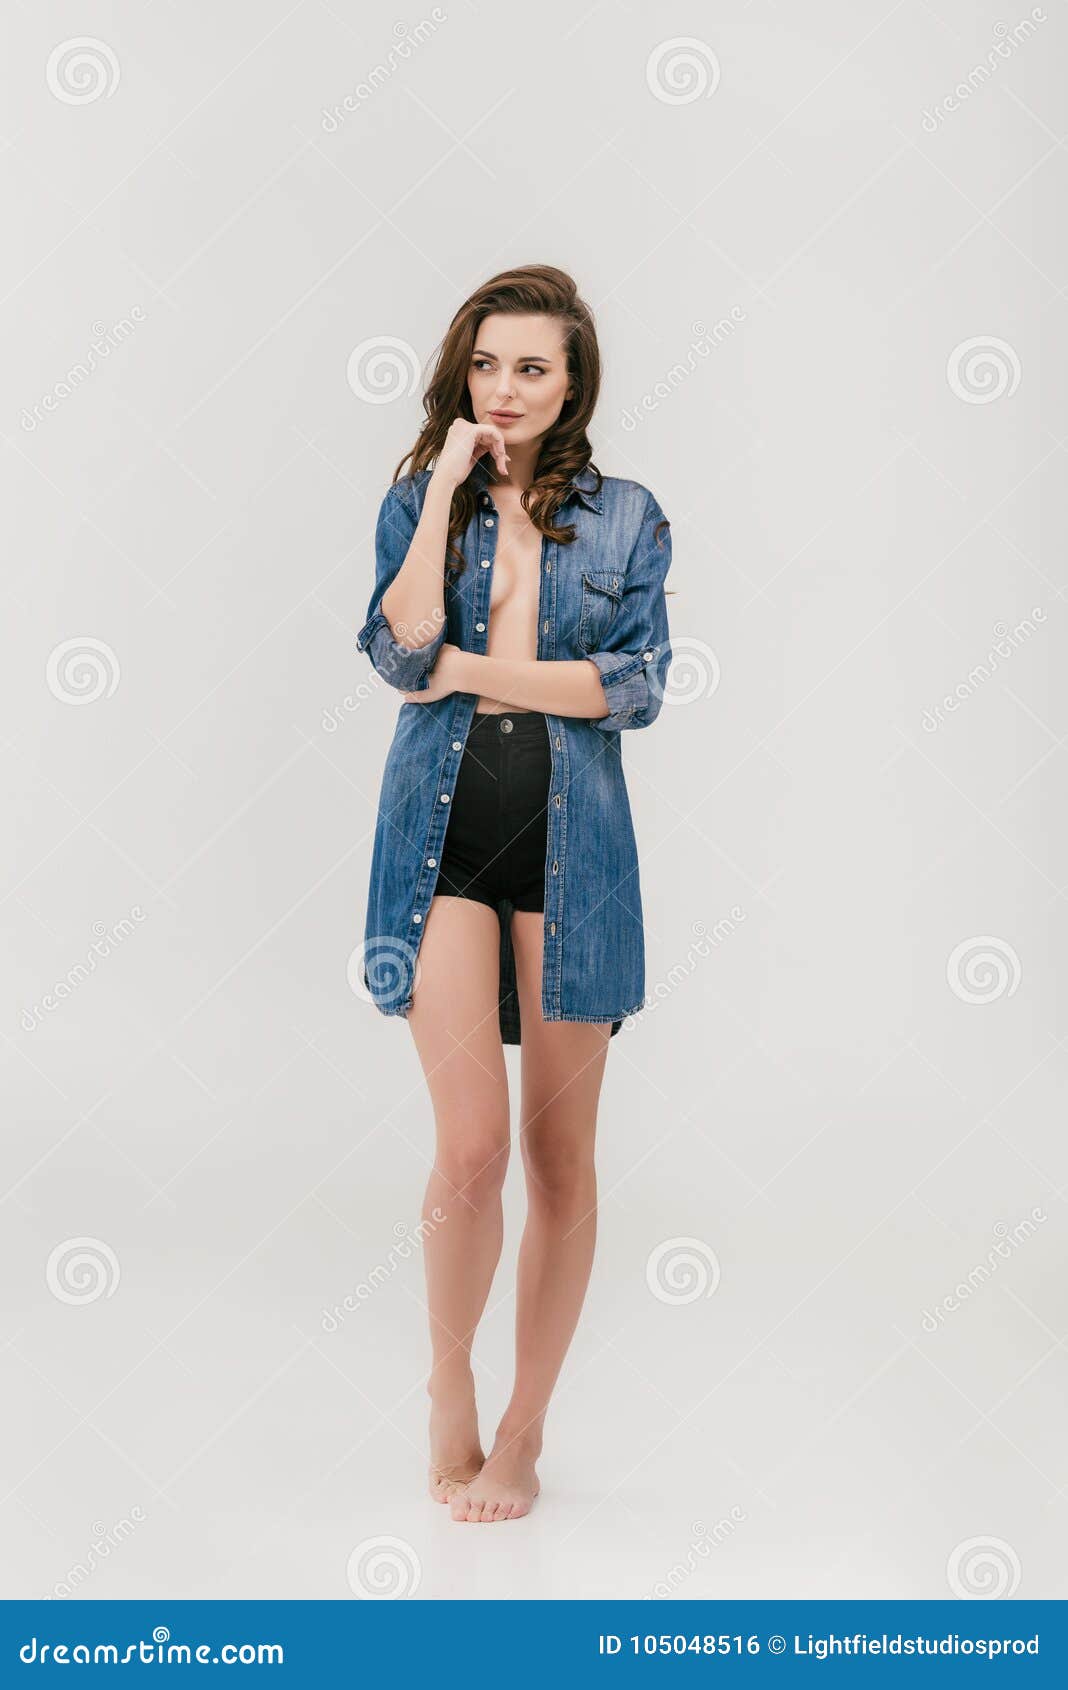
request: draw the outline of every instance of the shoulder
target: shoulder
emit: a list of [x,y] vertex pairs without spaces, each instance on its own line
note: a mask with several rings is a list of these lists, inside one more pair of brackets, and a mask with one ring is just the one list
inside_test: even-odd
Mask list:
[[670,525],[661,505],[653,492],[643,484],[633,479],[605,476],[603,480],[604,509],[621,532],[633,541],[647,530],[655,529],[661,524]]
[[418,515],[421,509],[431,471],[425,470],[414,474],[404,474],[388,486],[382,500],[382,510],[387,513],[392,509],[400,508],[412,515]]

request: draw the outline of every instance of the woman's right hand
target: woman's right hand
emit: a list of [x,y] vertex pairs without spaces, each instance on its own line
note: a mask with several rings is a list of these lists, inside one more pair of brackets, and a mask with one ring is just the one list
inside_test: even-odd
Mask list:
[[432,473],[432,480],[445,482],[453,490],[465,481],[477,461],[487,451],[491,452],[502,479],[508,475],[508,460],[503,433],[498,426],[487,423],[476,423],[463,418],[456,418],[450,427]]

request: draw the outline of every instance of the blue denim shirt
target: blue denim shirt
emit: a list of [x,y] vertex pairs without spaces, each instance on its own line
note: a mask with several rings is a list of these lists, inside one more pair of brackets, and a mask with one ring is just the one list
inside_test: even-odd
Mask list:
[[[542,538],[537,638],[538,660],[592,659],[600,674],[610,714],[596,719],[546,714],[552,759],[546,846],[541,1009],[545,1021],[612,1022],[611,1035],[643,1004],[645,985],[644,933],[637,850],[622,762],[622,731],[650,726],[659,713],[671,658],[664,583],[671,559],[671,531],[653,532],[665,516],[652,493],[635,481],[596,476],[588,467],[576,477],[554,525],[575,523],[576,539],[568,546]],[[364,985],[382,1014],[407,1016],[416,989],[419,948],[434,892],[458,771],[477,702],[475,694],[455,692],[433,703],[403,703],[383,772],[373,847],[362,962]],[[405,692],[425,691],[442,642],[485,655],[488,647],[492,579],[500,525],[484,460],[479,460],[469,476],[478,493],[476,512],[460,542],[466,569],[446,572],[445,622],[424,646],[412,649],[394,640],[380,601],[404,561],[419,519],[431,471],[406,477],[389,487],[376,522],[376,581],[357,643],[385,682]],[[499,1017],[503,1043],[521,1043],[521,1023],[510,928],[512,908],[505,899],[497,910],[501,926]]]

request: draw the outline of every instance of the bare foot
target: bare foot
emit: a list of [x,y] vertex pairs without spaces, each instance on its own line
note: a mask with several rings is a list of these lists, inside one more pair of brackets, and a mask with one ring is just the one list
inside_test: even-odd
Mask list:
[[478,1475],[467,1485],[454,1491],[450,1504],[452,1519],[472,1523],[492,1523],[521,1517],[529,1512],[540,1489],[535,1464],[541,1449],[540,1434],[529,1431],[510,1436],[502,1428],[498,1433],[493,1449]]
[[465,1494],[467,1485],[479,1474],[485,1459],[479,1440],[473,1378],[469,1376],[457,1384],[431,1384],[430,1448],[431,1456],[428,1479],[430,1495],[436,1502],[445,1503]]

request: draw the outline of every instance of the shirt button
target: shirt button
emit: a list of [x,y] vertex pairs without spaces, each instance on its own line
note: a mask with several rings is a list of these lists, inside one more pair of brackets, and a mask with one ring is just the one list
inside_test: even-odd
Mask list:
[[458,751],[462,749],[462,742],[458,741],[452,741],[452,748],[454,751]]
[[552,871],[554,874],[558,873],[558,861],[553,861],[552,867]]
[[480,566],[484,569],[489,568],[491,560],[487,559],[482,559]]
[[548,619],[543,621],[543,631],[548,633],[549,627],[549,623]]
[[550,924],[550,933],[555,936],[556,928],[556,924],[553,920]]
[[561,794],[555,794],[554,801],[555,805],[559,808],[561,804]]
[[642,652],[642,656],[645,661],[650,661],[654,655],[653,650]]
[[481,632],[485,630],[486,624],[483,622],[478,622],[475,626],[477,631]]
[[489,495],[484,492],[481,496],[481,502],[484,506],[490,504]]
[[431,857],[427,859],[427,866],[435,867],[438,859]]
[[440,795],[440,801],[444,803],[449,802],[449,793],[444,793]]
[[412,918],[414,923],[420,923],[422,920],[422,915],[419,913],[415,913]]
[[561,747],[561,741],[559,735],[555,739],[555,744],[558,749]]
[[551,568],[552,566],[550,561],[547,561],[545,567],[546,573],[551,572]]
[[493,518],[485,518],[485,525],[487,528],[491,528],[494,526],[494,522]]

